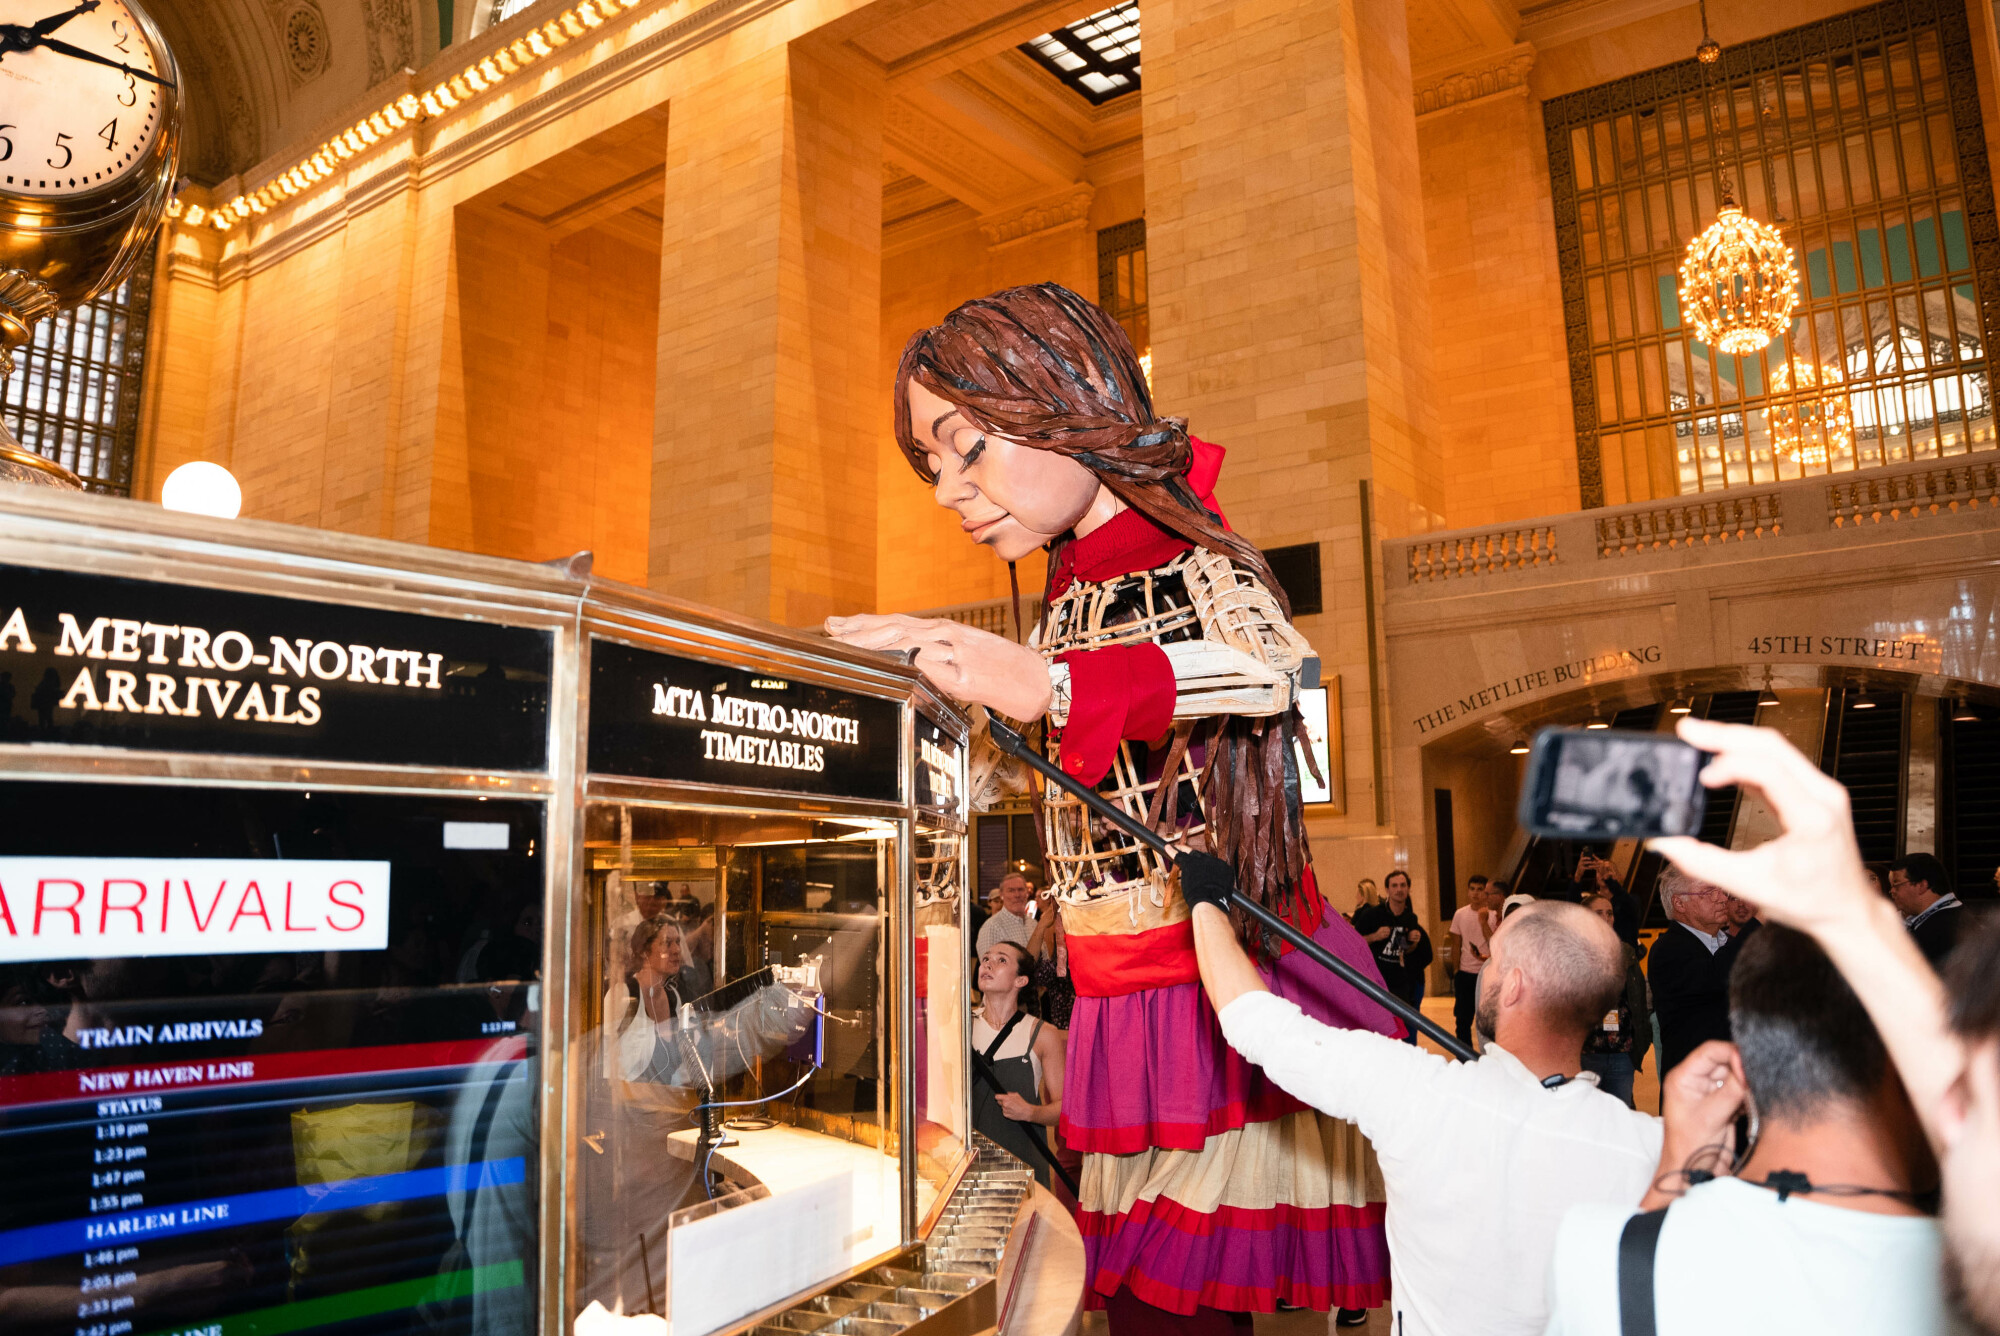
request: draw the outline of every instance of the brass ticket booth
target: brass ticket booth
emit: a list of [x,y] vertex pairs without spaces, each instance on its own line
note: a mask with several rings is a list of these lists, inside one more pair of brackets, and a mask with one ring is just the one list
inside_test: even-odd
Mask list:
[[899,661],[591,580],[586,561],[532,565],[260,523],[204,520],[125,500],[0,487],[0,1179],[0,1328],[15,1336],[246,1336],[269,1331],[524,1336],[582,1330],[706,1332],[972,1330],[993,1324],[998,1250],[947,1248],[981,1174],[1006,1198],[1014,1169],[985,1167],[967,1141],[964,724]]

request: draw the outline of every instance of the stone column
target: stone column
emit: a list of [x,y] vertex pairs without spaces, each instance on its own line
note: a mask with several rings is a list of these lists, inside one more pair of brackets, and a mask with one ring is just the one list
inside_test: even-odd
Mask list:
[[792,625],[813,625],[830,613],[873,610],[876,443],[885,427],[873,392],[880,319],[881,78],[797,41],[729,64],[674,98],[670,111],[648,583],[658,590]]
[[[1146,214],[1156,397],[1165,411],[1187,415],[1194,433],[1229,449],[1218,494],[1233,525],[1261,547],[1319,542],[1326,613],[1298,620],[1343,688],[1347,815],[1310,820],[1321,879],[1340,908],[1350,908],[1355,877],[1384,875],[1395,848],[1377,821],[1359,485],[1370,483],[1375,539],[1427,525],[1442,508],[1442,471],[1433,415],[1427,263],[1403,0],[1308,0],[1296,5],[1244,5],[1231,0],[1148,0],[1143,92]],[[1429,903],[1424,831],[1395,829],[1422,897]]]

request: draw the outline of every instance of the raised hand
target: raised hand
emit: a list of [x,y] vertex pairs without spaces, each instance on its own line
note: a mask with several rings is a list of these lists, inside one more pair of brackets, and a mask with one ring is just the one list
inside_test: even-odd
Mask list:
[[1714,755],[1700,776],[1709,789],[1737,785],[1760,792],[1781,823],[1782,833],[1775,839],[1749,850],[1732,851],[1688,837],[1658,837],[1650,845],[1686,872],[1747,900],[1775,921],[1816,933],[1834,923],[1863,917],[1877,897],[1862,867],[1845,787],[1808,760],[1775,730],[1683,717],[1676,730],[1685,741]]

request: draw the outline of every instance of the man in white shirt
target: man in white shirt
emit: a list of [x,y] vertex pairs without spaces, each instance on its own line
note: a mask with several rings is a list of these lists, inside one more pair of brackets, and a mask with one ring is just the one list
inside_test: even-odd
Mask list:
[[1033,925],[1025,913],[1031,897],[1031,889],[1024,875],[1018,872],[1009,872],[1002,879],[998,888],[1001,905],[982,925],[977,936],[977,951],[982,956],[998,941],[1010,941],[1026,947],[1030,939]]
[[1488,878],[1476,874],[1467,881],[1467,904],[1458,908],[1449,924],[1449,933],[1456,943],[1454,977],[1454,1015],[1456,1034],[1460,1042],[1470,1045],[1472,1027],[1476,1012],[1478,974],[1487,959],[1489,928],[1493,906],[1490,902]]
[[1386,1219],[1396,1336],[1532,1336],[1547,1322],[1544,1279],[1557,1228],[1569,1208],[1580,1203],[1635,1204],[1644,1194],[1658,1162],[1660,1124],[1597,1089],[1595,1076],[1582,1071],[1581,1044],[1622,990],[1625,970],[1621,945],[1610,927],[1579,906],[1547,901],[1518,911],[1495,930],[1479,987],[1477,1023],[1485,1049],[1479,1061],[1462,1065],[1381,1036],[1323,1026],[1266,990],[1219,905],[1231,892],[1229,866],[1205,854],[1178,858],[1203,982],[1229,1043],[1291,1094],[1331,1116],[1353,1122],[1374,1145],[1387,1189]]
[[[1640,1214],[1622,1206],[1579,1206],[1563,1222],[1551,1267],[1549,1336],[1614,1336],[1633,1331],[1649,1287],[1656,1336],[1761,1336],[1773,1332],[1895,1332],[1902,1336],[1936,1336],[1950,1329],[1940,1274],[1943,1246],[1937,1221],[1923,1212],[1921,1190],[1936,1188],[1914,1112],[1862,1005],[1819,946],[1791,928],[1767,927],[1744,941],[1730,984],[1733,1044],[1711,1040],[1668,1078],[1665,1090],[1666,1135],[1659,1177],[1644,1206],[1664,1205],[1664,1215]],[[1758,1114],[1756,1140],[1736,1177],[1728,1177],[1732,1120],[1746,1106]],[[1632,1277],[1634,1313],[1623,1312],[1622,1284]],[[1912,1182],[1912,1165],[1924,1163],[1925,1182]]]

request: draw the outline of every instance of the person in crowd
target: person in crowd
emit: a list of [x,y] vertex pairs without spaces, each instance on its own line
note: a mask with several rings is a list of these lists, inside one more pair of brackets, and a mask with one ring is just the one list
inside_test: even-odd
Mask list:
[[[1620,1297],[1636,1266],[1650,1270],[1653,1329],[1660,1336],[1763,1336],[1767,1332],[1890,1331],[1926,1336],[1951,1329],[1939,1274],[1943,1247],[1937,1222],[1922,1207],[1936,1181],[1918,1124],[1874,1025],[1827,955],[1803,933],[1779,926],[1746,942],[1729,980],[1733,1044],[1710,1040],[1673,1071],[1662,1094],[1665,1123],[1661,1172],[1645,1205],[1660,1204],[1657,1218],[1622,1207],[1589,1205],[1570,1211],[1559,1232],[1549,1278],[1550,1336],[1618,1336],[1633,1329]],[[1733,1176],[1726,1151],[1736,1116],[1754,1110],[1757,1130]],[[1628,1229],[1651,1246],[1621,1268]]]
[[1615,928],[1620,939],[1637,952],[1639,947],[1640,907],[1615,874],[1614,864],[1585,847],[1580,853],[1573,876],[1566,882],[1558,882],[1548,889],[1544,898],[1562,899],[1580,904],[1593,894],[1606,894],[1610,899],[1616,914]]
[[1491,932],[1497,924],[1494,905],[1488,898],[1488,878],[1476,874],[1467,881],[1467,902],[1455,912],[1449,930],[1456,944],[1454,976],[1454,1014],[1456,1034],[1461,1043],[1471,1044],[1479,973],[1486,960]]
[[[1874,888],[1878,894],[1886,897],[1888,893],[1887,884],[1887,864],[1865,864],[1863,870],[1866,877],[1871,881]],[[2000,869],[1996,869],[1996,877],[2000,877]]]
[[[1381,904],[1381,893],[1374,878],[1364,877],[1358,880],[1355,910],[1346,916],[1352,922],[1355,913],[1359,913],[1364,908]],[[1996,873],[1996,878],[2000,878],[2000,873]]]
[[1002,939],[981,952],[977,981],[981,997],[971,1025],[975,1128],[1025,1162],[1045,1187],[1050,1185],[1048,1128],[1058,1125],[1062,1107],[1066,1037],[1064,1031],[1033,1015],[1025,1004],[1034,960],[1023,945]]
[[1519,911],[1495,930],[1480,978],[1476,1023],[1485,1051],[1478,1062],[1457,1063],[1374,1034],[1322,1025],[1270,991],[1241,948],[1222,903],[1232,889],[1229,868],[1204,854],[1177,859],[1189,902],[1201,978],[1229,1044],[1284,1089],[1334,1118],[1352,1121],[1375,1146],[1387,1191],[1386,1220],[1392,1267],[1392,1330],[1400,1336],[1526,1336],[1543,1331],[1544,1279],[1557,1226],[1570,1206],[1589,1202],[1628,1206],[1642,1197],[1659,1161],[1660,1124],[1605,1095],[1583,1065],[1582,1042],[1623,989],[1625,955],[1613,931],[1581,907],[1545,902]]
[[[1415,1006],[1420,1004],[1424,989],[1424,973],[1433,959],[1433,948],[1411,903],[1411,881],[1407,872],[1397,869],[1383,878],[1384,900],[1376,905],[1357,908],[1352,926],[1369,943],[1384,982],[1391,992]],[[1414,1044],[1418,1041],[1414,1029],[1406,1035],[1405,1042]]]
[[[1634,1108],[1634,1079],[1652,1042],[1652,1023],[1647,982],[1634,949],[1620,941],[1625,960],[1624,986],[1620,998],[1585,1039],[1583,1061],[1585,1069],[1598,1075],[1600,1088]],[[1600,891],[1586,898],[1584,906],[1615,930],[1615,906],[1610,895]]]
[[1060,1030],[1068,1030],[1076,995],[1069,969],[1067,940],[1052,888],[1042,888],[1036,895],[1038,910],[1027,946],[1033,960],[1032,981],[1038,1016]]
[[1760,795],[1780,821],[1781,834],[1751,850],[1732,851],[1687,838],[1661,838],[1654,847],[1670,861],[1755,903],[1765,919],[1812,935],[1856,994],[1887,1049],[1941,1171],[1946,1288],[1964,1317],[1989,1336],[2000,1333],[2000,922],[1973,923],[1953,957],[1948,989],[1930,966],[1893,905],[1875,893],[1858,856],[1847,791],[1772,730],[1684,719],[1678,729],[1683,740],[1714,755],[1701,776],[1707,787],[1735,786]]
[[1727,988],[1729,969],[1736,953],[1727,947],[1727,895],[1722,889],[1668,867],[1661,875],[1659,894],[1672,924],[1653,944],[1647,964],[1654,1009],[1660,1022],[1660,1072],[1667,1073],[1704,1041],[1729,1038]]
[[[1501,917],[1503,921],[1522,909],[1537,904],[1537,897],[1524,893],[1501,895]],[[1505,883],[1495,883],[1504,892]]]
[[1911,853],[1890,864],[1888,893],[1928,962],[1940,969],[1957,942],[1963,919],[1963,905],[1952,888],[1950,877],[1940,860],[1928,853]]
[[999,906],[979,928],[976,940],[979,955],[983,958],[987,950],[994,942],[1003,940],[1017,943],[1025,948],[1032,934],[1033,925],[1026,912],[1032,898],[1032,890],[1024,873],[1010,870],[1000,881],[998,890]]
[[1725,948],[1739,950],[1744,939],[1761,928],[1762,923],[1756,916],[1755,905],[1731,894],[1725,901],[1724,922]]

